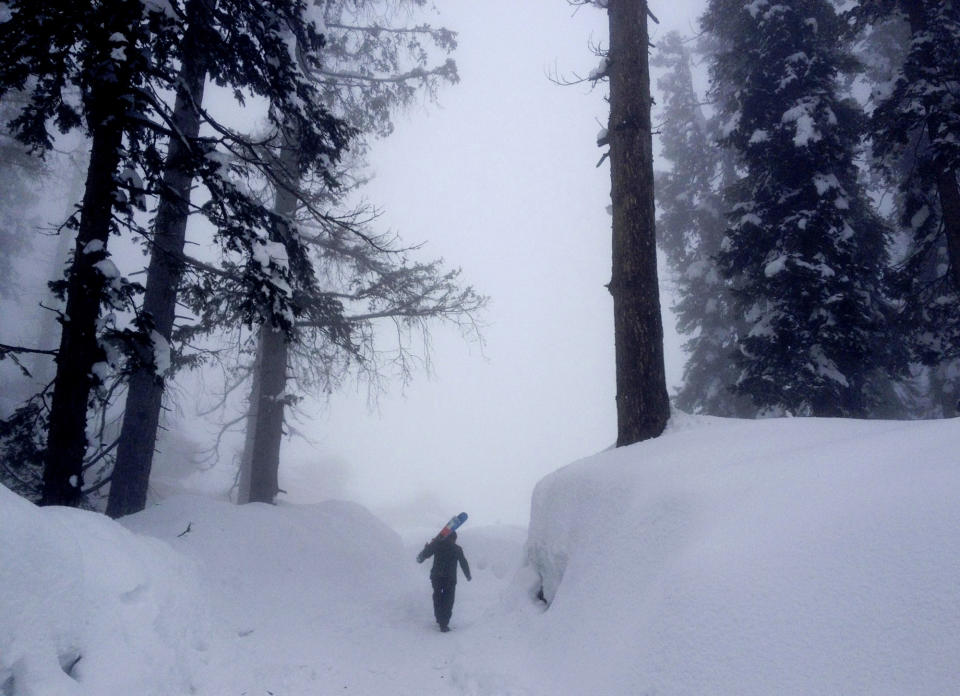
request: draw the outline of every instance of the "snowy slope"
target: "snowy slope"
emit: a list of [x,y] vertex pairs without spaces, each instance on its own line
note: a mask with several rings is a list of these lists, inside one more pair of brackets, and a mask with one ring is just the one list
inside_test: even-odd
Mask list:
[[[433,622],[427,572],[413,557],[442,519],[394,531],[359,505],[333,501],[315,505],[235,506],[201,497],[177,496],[119,523],[89,512],[32,506],[0,487],[0,696],[150,696],[164,694],[314,696],[333,694],[397,695],[556,696],[591,694],[960,694],[960,464],[960,422],[876,422],[800,419],[747,422],[676,415],[663,438],[578,461],[543,479],[534,493],[530,532],[471,519],[459,534],[475,579],[458,584],[451,634],[440,634]],[[535,598],[541,586],[550,606]]]
[[806,419],[743,421],[676,416],[669,432],[657,440],[609,452],[562,469],[540,482],[534,495],[528,553],[543,577],[544,595],[553,602],[543,618],[545,650],[558,655],[575,651],[592,670],[559,668],[561,682],[573,692],[689,694],[960,694],[960,421],[902,423]]
[[67,508],[48,508],[41,510],[0,486],[0,694],[22,696],[72,696],[82,694],[152,694],[189,693],[201,663],[209,630],[209,614],[203,597],[198,591],[199,576],[193,563],[158,540],[137,536],[101,515]]
[[[64,508],[36,508],[0,486],[0,693],[4,696],[120,696],[280,694],[290,696],[345,693],[414,695],[445,692],[468,648],[469,627],[483,619],[521,563],[525,529],[475,526],[460,533],[473,569],[473,583],[460,582],[451,635],[439,634],[433,620],[427,564],[417,566],[413,557],[428,537],[411,532],[409,544],[358,504],[337,501],[301,506],[235,505],[199,497],[177,496],[119,523],[97,514]],[[64,671],[80,656],[69,677]]]

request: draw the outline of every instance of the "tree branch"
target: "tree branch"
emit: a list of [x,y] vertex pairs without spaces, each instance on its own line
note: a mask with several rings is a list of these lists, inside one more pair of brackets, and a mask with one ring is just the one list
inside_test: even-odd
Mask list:
[[0,344],[0,357],[7,353],[18,353],[37,354],[54,356],[54,357],[58,355],[58,351],[54,350],[36,349],[4,344]]

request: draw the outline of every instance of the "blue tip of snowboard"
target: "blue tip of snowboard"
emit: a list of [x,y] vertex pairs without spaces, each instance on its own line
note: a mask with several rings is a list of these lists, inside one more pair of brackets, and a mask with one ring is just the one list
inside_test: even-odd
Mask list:
[[438,538],[444,538],[461,526],[468,518],[467,513],[463,512],[451,518],[447,524],[443,527],[438,535]]

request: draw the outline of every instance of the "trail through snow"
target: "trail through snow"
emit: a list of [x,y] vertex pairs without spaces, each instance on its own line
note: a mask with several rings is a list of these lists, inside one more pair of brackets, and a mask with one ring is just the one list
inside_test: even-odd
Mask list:
[[[338,693],[371,696],[528,696],[645,695],[804,696],[815,694],[933,696],[960,693],[960,505],[960,419],[920,422],[791,419],[743,421],[675,415],[663,437],[575,462],[542,479],[533,494],[530,529],[481,525],[474,518],[458,531],[474,580],[459,580],[451,633],[440,633],[433,620],[428,563],[417,565],[414,556],[439,527],[395,530],[358,504],[336,501],[310,505],[235,505],[203,497],[175,496],[118,523],[99,514],[66,508],[37,508],[0,485],[0,696],[330,696]],[[550,608],[535,598],[541,586]]]
[[[484,624],[484,618],[500,613],[503,599],[522,564],[525,530],[511,527],[462,528],[460,540],[473,570],[473,582],[459,579],[451,633],[440,634],[432,616],[429,562],[418,566],[413,557],[432,534],[426,530],[407,530],[403,538],[360,507],[341,502],[282,508],[282,516],[266,506],[234,506],[186,497],[174,499],[130,519],[126,524],[135,531],[159,537],[196,560],[219,624],[205,652],[203,675],[196,686],[199,693],[293,696],[342,693],[414,695],[446,693],[519,695],[532,693],[510,673],[496,668],[517,646]],[[189,522],[192,531],[179,537]],[[542,611],[531,600],[529,610]]]

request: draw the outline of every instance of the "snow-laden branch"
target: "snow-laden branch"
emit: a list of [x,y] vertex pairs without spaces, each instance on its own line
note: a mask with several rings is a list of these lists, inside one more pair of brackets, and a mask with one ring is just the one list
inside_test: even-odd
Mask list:
[[406,72],[394,75],[369,75],[354,71],[336,71],[320,69],[315,72],[322,78],[347,81],[357,81],[371,83],[401,83],[413,80],[420,80],[445,73],[453,68],[454,64],[453,59],[448,59],[444,64],[433,69],[428,69],[417,67]]

